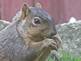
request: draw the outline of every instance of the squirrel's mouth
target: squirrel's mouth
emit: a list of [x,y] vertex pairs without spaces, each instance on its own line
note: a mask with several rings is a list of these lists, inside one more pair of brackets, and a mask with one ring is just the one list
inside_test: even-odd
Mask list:
[[50,33],[52,34],[47,33],[49,34],[45,34],[43,33],[42,37],[45,38],[53,39],[55,35],[56,34]]

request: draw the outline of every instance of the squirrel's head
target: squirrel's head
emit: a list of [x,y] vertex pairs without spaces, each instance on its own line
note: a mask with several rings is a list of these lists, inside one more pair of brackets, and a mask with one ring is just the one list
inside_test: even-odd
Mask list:
[[[37,6],[35,7],[28,7],[25,3],[21,10],[21,14],[18,26],[19,26],[19,30],[21,30],[22,34],[23,34],[28,37],[30,37],[31,39],[36,38],[34,39],[38,38],[38,39],[34,41],[38,41],[37,40],[39,41],[43,39],[49,37],[50,37],[56,34],[55,24],[54,26],[53,21],[53,20],[49,14],[43,9]],[[40,40],[38,40],[39,38]],[[32,38],[32,37],[33,37],[34,38]]]

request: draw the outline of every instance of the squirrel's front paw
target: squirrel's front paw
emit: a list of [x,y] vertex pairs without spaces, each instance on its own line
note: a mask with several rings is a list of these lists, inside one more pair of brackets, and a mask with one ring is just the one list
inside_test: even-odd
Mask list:
[[52,50],[57,50],[57,44],[55,40],[54,39],[50,39],[48,38],[44,40],[43,41],[43,45],[41,46],[49,48]]

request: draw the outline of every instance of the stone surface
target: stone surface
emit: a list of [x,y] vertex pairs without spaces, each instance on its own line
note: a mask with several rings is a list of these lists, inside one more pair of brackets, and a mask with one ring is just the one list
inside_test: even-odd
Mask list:
[[4,29],[6,26],[10,24],[10,22],[4,20],[0,20],[0,30]]
[[75,55],[76,56],[81,56],[81,21],[78,21],[74,23],[67,23],[61,24],[56,26],[57,30],[61,37],[62,41],[62,45],[63,49],[61,49],[67,52],[69,52]]

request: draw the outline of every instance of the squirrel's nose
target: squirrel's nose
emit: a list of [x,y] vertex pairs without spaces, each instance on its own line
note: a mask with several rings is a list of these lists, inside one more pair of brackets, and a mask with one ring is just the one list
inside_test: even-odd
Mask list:
[[49,38],[51,38],[55,35],[57,34],[55,33],[50,33]]
[[51,33],[50,35],[51,37],[57,34],[54,33]]

